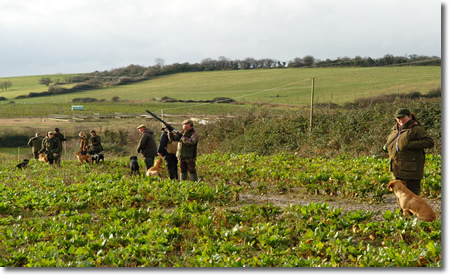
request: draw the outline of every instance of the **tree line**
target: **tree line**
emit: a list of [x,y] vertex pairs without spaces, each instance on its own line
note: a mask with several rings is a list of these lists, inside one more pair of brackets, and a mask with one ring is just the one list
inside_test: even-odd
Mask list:
[[158,76],[186,72],[214,71],[227,70],[263,69],[282,68],[305,68],[328,67],[365,67],[388,66],[441,66],[441,58],[434,56],[411,55],[405,56],[395,56],[388,54],[381,58],[362,57],[358,56],[353,58],[345,57],[340,57],[336,59],[319,60],[310,55],[302,57],[298,57],[286,62],[268,58],[261,59],[249,58],[238,60],[233,60],[222,56],[217,59],[208,58],[204,59],[199,63],[174,63],[166,66],[163,59],[157,57],[155,65],[147,67],[139,65],[130,65],[126,67],[112,69],[108,71],[101,72],[97,71],[87,74],[72,77],[67,81],[74,83],[93,81],[97,81],[119,85],[127,84],[132,82],[149,79]]
[[[155,65],[146,67],[146,66],[132,64],[125,67],[117,68],[100,72],[98,71],[66,78],[63,80],[58,79],[54,81],[47,77],[42,77],[38,83],[48,86],[48,91],[40,93],[32,93],[16,97],[16,99],[77,92],[111,86],[124,85],[132,83],[151,79],[160,76],[186,72],[216,71],[225,70],[270,69],[277,68],[296,68],[343,67],[365,67],[388,66],[441,66],[441,58],[434,56],[411,55],[403,56],[395,56],[388,54],[381,58],[362,57],[358,56],[353,58],[345,57],[341,57],[334,59],[319,60],[308,54],[302,58],[298,57],[286,62],[268,58],[261,59],[249,58],[234,60],[221,56],[217,59],[208,58],[204,59],[199,63],[174,63],[169,65],[165,65],[165,61],[159,57],[155,61]],[[71,83],[79,83],[71,88],[64,88],[59,85]],[[9,88],[12,84],[8,80]]]

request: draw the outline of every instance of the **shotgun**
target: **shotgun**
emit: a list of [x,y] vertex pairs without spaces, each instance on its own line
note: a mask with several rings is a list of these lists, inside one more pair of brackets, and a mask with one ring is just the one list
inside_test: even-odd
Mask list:
[[177,130],[175,128],[168,123],[163,120],[153,113],[148,110],[145,111],[155,118],[165,125],[170,132],[175,131],[173,130]]

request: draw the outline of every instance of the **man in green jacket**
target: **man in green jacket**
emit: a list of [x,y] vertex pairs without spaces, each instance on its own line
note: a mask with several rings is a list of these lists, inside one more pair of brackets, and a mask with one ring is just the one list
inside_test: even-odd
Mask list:
[[388,152],[390,161],[390,169],[395,179],[405,181],[407,188],[417,195],[419,195],[421,189],[420,184],[424,173],[425,153],[424,149],[434,147],[434,141],[416,119],[416,115],[409,110],[410,109],[402,108],[397,110],[395,114],[396,124],[393,128],[387,139],[387,143],[383,148],[384,151]]
[[103,146],[102,148],[101,140],[100,136],[96,135],[96,131],[95,130],[91,130],[90,132],[91,136],[89,140],[89,150],[90,148],[89,154],[98,154],[103,151]]
[[155,137],[153,131],[149,129],[144,125],[139,125],[137,128],[142,135],[137,146],[137,153],[142,153],[146,167],[147,170],[152,167],[153,167],[154,163],[154,158],[158,155],[157,150],[157,146]]
[[28,141],[28,146],[32,147],[32,152],[34,156],[35,160],[39,158],[39,151],[42,147],[42,142],[44,138],[43,136],[40,136],[39,132],[36,132],[34,137],[30,138],[29,143]]
[[59,165],[60,167],[60,162],[58,161],[61,155],[62,150],[62,146],[60,141],[56,136],[55,138],[54,133],[53,131],[49,131],[48,133],[48,137],[44,138],[42,142],[42,147],[39,151],[39,153],[43,153],[45,157],[47,157],[49,164],[51,164],[56,163],[58,167]]
[[177,132],[173,131],[169,133],[169,138],[174,141],[178,141],[178,147],[176,155],[179,160],[181,173],[181,180],[187,180],[187,173],[191,174],[190,175],[190,180],[194,181],[198,180],[197,176],[196,165],[197,149],[199,138],[198,133],[194,130],[193,126],[193,122],[190,120],[186,120],[182,122],[183,129],[181,132]]

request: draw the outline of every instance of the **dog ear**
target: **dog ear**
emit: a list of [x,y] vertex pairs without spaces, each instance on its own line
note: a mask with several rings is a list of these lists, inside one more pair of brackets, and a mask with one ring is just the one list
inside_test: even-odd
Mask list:
[[389,183],[387,187],[389,191],[393,191],[393,189],[395,182],[393,181]]

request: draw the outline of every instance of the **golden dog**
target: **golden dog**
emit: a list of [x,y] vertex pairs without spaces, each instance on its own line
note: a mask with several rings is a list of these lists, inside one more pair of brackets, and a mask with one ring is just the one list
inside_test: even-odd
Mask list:
[[85,154],[87,155],[81,155],[80,152],[75,152],[75,154],[77,157],[77,158],[82,165],[83,161],[90,163],[92,163],[92,159],[91,155]]
[[48,162],[48,159],[43,155],[45,154],[41,153],[39,155],[39,161],[46,162]]
[[418,196],[412,192],[405,186],[405,182],[399,180],[395,180],[388,183],[388,190],[393,191],[398,199],[399,205],[403,211],[404,215],[409,215],[409,211],[418,217],[418,220],[427,221],[432,221],[436,219],[436,216],[434,212],[427,202],[422,198]]
[[147,176],[157,176],[162,177],[162,158],[160,158],[156,160],[154,166],[148,169],[146,173]]

